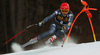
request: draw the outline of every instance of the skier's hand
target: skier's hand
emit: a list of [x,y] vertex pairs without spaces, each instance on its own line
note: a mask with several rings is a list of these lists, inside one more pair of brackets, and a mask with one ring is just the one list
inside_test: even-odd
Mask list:
[[44,22],[42,21],[38,23],[39,26],[43,26]]
[[66,30],[66,27],[64,26],[62,27],[61,28],[61,32],[65,32],[63,31]]

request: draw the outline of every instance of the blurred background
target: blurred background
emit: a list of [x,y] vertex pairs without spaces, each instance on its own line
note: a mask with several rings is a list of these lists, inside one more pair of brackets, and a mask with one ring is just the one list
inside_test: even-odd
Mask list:
[[[3,53],[8,53],[12,52],[11,48],[11,44],[14,42],[16,42],[21,45],[28,41],[32,38],[48,30],[50,25],[53,20],[53,19],[47,22],[44,26],[45,27],[34,26],[30,28],[25,31],[9,42],[5,45],[3,45],[4,43],[10,39],[15,35],[24,29],[28,26],[32,24],[33,24],[37,23],[41,21],[46,17],[56,10],[59,9],[62,2],[66,2],[69,3],[70,7],[70,9],[74,14],[75,16],[80,12],[83,7],[83,6],[80,1],[81,0],[0,0],[0,54]],[[87,13],[83,13],[78,17],[77,21],[76,21],[71,33],[71,37],[75,38],[75,40],[76,38],[78,42],[77,44],[81,43],[92,42],[94,41],[93,38],[92,32],[88,18],[86,14]],[[92,13],[93,17],[92,20],[91,18],[93,24],[96,35],[97,41],[100,41],[100,0],[85,0],[89,5],[90,8],[96,8],[99,10],[95,11],[89,11]],[[26,50],[29,49],[33,49],[31,48],[35,49],[37,45],[37,48],[41,43],[43,46],[44,41],[51,36],[49,36],[45,38],[32,46],[27,47]]]

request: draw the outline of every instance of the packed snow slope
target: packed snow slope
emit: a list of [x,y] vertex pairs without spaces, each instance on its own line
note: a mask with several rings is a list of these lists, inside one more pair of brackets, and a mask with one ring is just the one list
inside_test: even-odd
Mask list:
[[100,55],[100,41],[96,42],[85,43],[79,44],[65,44],[64,47],[59,46],[53,47],[49,47],[45,46],[45,47],[34,50],[31,50],[18,52],[7,54],[3,54],[6,55]]

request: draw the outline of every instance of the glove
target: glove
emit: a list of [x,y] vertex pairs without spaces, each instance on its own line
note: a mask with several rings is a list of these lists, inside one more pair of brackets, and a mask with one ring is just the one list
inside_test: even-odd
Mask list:
[[44,22],[42,21],[38,23],[39,26],[43,26]]
[[62,27],[61,28],[61,32],[65,32],[63,31],[66,30],[66,27],[64,26]]

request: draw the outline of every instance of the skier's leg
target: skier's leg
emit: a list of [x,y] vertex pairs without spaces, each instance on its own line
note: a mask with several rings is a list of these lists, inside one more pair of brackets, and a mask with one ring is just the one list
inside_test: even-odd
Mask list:
[[50,27],[49,31],[42,33],[44,34],[39,35],[36,37],[32,39],[28,42],[22,45],[21,47],[23,48],[31,44],[33,44],[37,42],[43,38],[54,33],[55,31],[55,25],[53,23]]
[[50,29],[49,31],[42,33],[44,34],[39,35],[33,39],[26,43],[21,46],[23,48],[31,44],[33,44],[37,42],[43,38],[54,33],[54,30]]
[[38,41],[37,37],[36,37],[32,39],[28,42],[20,46],[23,48],[31,44],[33,44],[37,42],[38,42]]
[[58,38],[54,35],[48,39],[45,43],[46,44],[52,44],[55,39],[56,39]]
[[66,31],[65,29],[63,33],[61,30],[59,30],[54,34],[58,37],[59,37],[68,31],[70,29],[66,29]]
[[51,24],[49,31],[45,32],[40,35],[37,36],[38,40],[42,40],[41,39],[54,33],[56,29],[56,28],[55,24]]
[[[63,34],[64,33],[60,31],[62,30],[60,30],[62,26],[60,26],[56,24],[56,30],[55,35],[51,36],[45,43],[46,44],[52,44],[54,40],[55,40]],[[69,31],[67,30],[66,28],[65,32]]]
[[[61,32],[61,30],[59,30],[54,34],[56,35],[54,35],[48,39],[45,43],[46,44],[52,44],[54,40],[55,40],[59,37],[65,33]],[[69,30],[67,29],[63,32],[67,32]]]

